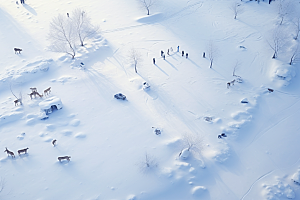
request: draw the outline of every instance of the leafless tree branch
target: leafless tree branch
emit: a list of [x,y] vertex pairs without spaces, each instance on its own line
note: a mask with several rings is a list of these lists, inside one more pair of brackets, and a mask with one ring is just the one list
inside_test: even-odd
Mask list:
[[151,7],[155,4],[155,0],[138,0],[141,4],[147,11],[147,15],[150,15],[150,7]]

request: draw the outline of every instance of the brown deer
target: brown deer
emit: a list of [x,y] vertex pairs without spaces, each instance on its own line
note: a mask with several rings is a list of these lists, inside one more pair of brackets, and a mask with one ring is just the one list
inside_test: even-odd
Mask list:
[[227,89],[232,85],[234,85],[235,79],[232,81],[227,83]]
[[30,148],[26,148],[24,149],[18,150],[19,157],[21,153],[25,153],[26,154],[28,149]]
[[15,54],[17,53],[21,54],[22,49],[18,48],[14,48]]
[[37,92],[37,88],[31,88],[29,89],[33,92]]
[[7,156],[11,155],[14,159],[15,156],[13,152],[8,150],[6,146],[5,148],[7,149],[3,152],[5,152],[9,155]]
[[48,88],[44,90],[44,94],[45,96],[49,94],[50,94],[51,90],[51,87]]
[[33,95],[34,97],[35,99],[37,94],[41,99],[43,96],[44,95],[41,95],[36,91],[31,92],[33,93],[27,94],[30,95],[31,100]]
[[58,157],[59,162],[61,162],[61,160],[68,160],[69,163],[71,157],[69,156],[64,156],[62,157]]

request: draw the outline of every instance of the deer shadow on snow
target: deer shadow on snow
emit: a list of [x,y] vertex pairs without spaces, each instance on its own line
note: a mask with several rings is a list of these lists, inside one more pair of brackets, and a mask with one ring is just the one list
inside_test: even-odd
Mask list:
[[30,13],[36,16],[37,16],[37,12],[34,10],[36,9],[34,9],[30,6],[27,4],[23,4],[23,7],[27,9]]

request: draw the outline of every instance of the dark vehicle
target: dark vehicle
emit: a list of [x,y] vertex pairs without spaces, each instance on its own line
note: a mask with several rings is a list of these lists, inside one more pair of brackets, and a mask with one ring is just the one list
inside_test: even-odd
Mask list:
[[124,100],[126,100],[126,96],[121,93],[117,93],[119,94],[115,94],[114,97],[114,98]]

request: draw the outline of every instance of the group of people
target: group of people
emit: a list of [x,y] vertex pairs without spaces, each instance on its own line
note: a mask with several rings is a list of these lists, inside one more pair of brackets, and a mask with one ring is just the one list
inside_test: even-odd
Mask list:
[[[163,50],[161,50],[161,56],[165,61],[165,54]],[[167,54],[170,55],[170,52],[173,52],[173,48],[171,46],[171,48],[167,50]],[[187,60],[188,57],[188,53],[184,54],[186,53],[183,51],[182,52],[182,58],[185,54]],[[179,52],[179,46],[177,46],[177,52]],[[153,58],[153,64],[155,64],[155,58]]]

